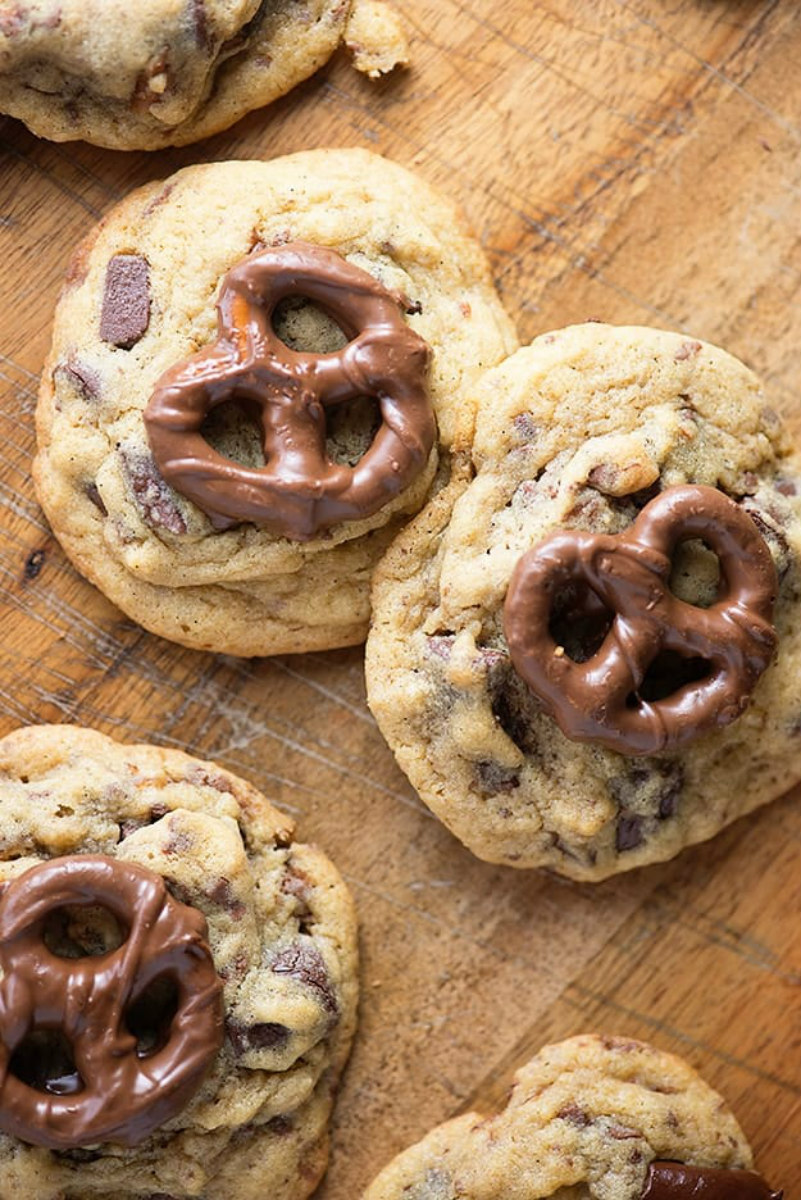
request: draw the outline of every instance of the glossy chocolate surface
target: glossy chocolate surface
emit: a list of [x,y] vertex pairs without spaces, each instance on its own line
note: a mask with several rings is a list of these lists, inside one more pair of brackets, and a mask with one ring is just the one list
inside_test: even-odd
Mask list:
[[[332,250],[299,242],[259,251],[233,268],[223,282],[218,308],[218,341],[166,373],[157,384],[144,416],[152,452],[161,474],[173,487],[203,510],[219,530],[247,521],[294,540],[307,540],[339,523],[367,518],[410,485],[425,467],[434,444],[437,427],[426,387],[429,347],[403,320],[403,300]],[[263,436],[264,467],[250,468],[223,457],[202,437],[201,428],[208,413],[231,398],[247,402],[258,412]],[[293,296],[313,301],[338,324],[349,341],[342,350],[326,355],[291,350],[276,334],[271,321],[278,303]],[[354,466],[332,461],[326,449],[326,408],[363,396],[377,400],[382,422],[369,448]]]

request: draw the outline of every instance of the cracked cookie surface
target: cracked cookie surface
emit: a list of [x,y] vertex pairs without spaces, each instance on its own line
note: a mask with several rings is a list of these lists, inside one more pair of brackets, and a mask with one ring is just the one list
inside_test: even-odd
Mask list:
[[117,149],[154,149],[193,142],[229,127],[247,112],[271,103],[322,67],[343,40],[350,46],[357,68],[374,78],[408,61],[408,47],[397,14],[381,0],[140,0],[133,5],[122,0],[0,0],[0,110],[23,120],[37,135],[60,141],[79,139]]
[[[401,535],[375,574],[373,627],[366,651],[369,701],[380,727],[415,789],[446,825],[479,857],[520,867],[548,867],[573,878],[592,880],[673,855],[783,792],[800,777],[799,734],[801,727],[801,466],[752,372],[722,350],[663,331],[590,324],[542,336],[481,379],[475,441],[453,481]],[[774,615],[779,647],[743,715],[726,728],[705,733],[678,751],[634,758],[566,738],[513,668],[503,630],[503,606],[512,573],[520,557],[558,528],[614,534],[628,528],[648,501],[667,487],[687,483],[716,487],[749,514],[770,550],[780,582]],[[716,595],[716,561],[700,542],[688,542],[674,555],[671,588],[683,599],[704,606]],[[588,657],[581,627],[567,620],[561,633],[571,657]]]
[[[44,372],[37,417],[39,455],[34,468],[38,494],[56,534],[76,566],[127,614],[154,632],[191,646],[247,656],[356,644],[366,636],[371,570],[401,526],[449,476],[451,455],[470,442],[474,409],[466,397],[479,373],[516,347],[515,333],[493,289],[485,259],[452,205],[398,165],[358,149],[307,152],[271,161],[198,165],[135,193],[113,211],[76,255],[56,316],[52,351]],[[166,485],[151,456],[142,415],[157,381],[165,371],[215,339],[215,301],[225,274],[258,246],[281,246],[293,240],[328,247],[409,299],[407,322],[432,348],[427,386],[439,427],[439,444],[421,475],[371,517],[342,523],[302,544],[245,523],[219,533],[205,514]],[[330,453],[339,461],[355,463],[373,438],[376,405],[354,403],[334,412],[329,431]],[[314,305],[287,308],[276,329],[287,343],[321,353],[342,345],[342,333]],[[228,411],[208,433],[229,458],[258,467],[261,442],[246,414]]]
[[[99,733],[63,725],[22,729],[0,741],[0,880],[11,880],[39,862],[63,855],[102,854],[161,874],[174,898],[203,912],[215,966],[224,986],[225,1041],[200,1089],[184,1109],[134,1150],[111,1144],[61,1151],[45,1151],[0,1134],[0,1193],[38,1200],[170,1199],[237,1200],[302,1200],[315,1189],[327,1159],[327,1126],[337,1082],[354,1034],[358,983],[355,918],[349,893],[332,864],[316,848],[294,841],[293,824],[250,785],[221,768],[176,751],[117,743]],[[115,944],[101,910],[67,910],[69,940],[97,952]]]
[[494,1200],[538,1200],[566,1194],[581,1200],[640,1200],[650,1162],[667,1159],[702,1167],[751,1168],[752,1156],[744,1135],[722,1099],[684,1061],[641,1042],[620,1038],[584,1035],[547,1047],[518,1071],[507,1107],[494,1117],[468,1113],[441,1125],[390,1163],[365,1192],[363,1200]]

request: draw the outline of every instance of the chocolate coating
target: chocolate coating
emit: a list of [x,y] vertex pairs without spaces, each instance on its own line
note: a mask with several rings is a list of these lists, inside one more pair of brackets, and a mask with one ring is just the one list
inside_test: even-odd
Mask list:
[[[568,738],[599,744],[628,756],[647,755],[684,745],[706,730],[723,727],[741,715],[759,678],[772,659],[777,639],[771,623],[778,581],[770,551],[749,515],[715,488],[688,485],[668,489],[646,505],[632,526],[620,535],[595,535],[580,531],[558,531],[522,557],[515,568],[505,602],[504,626],[513,666],[546,707]],[[548,625],[558,593],[570,586],[588,588],[609,612],[611,623],[599,649],[585,662],[574,661],[555,642]],[[720,583],[716,602],[706,609],[679,600],[670,590],[671,558],[679,542],[701,538],[720,559]],[[704,668],[702,677],[680,683],[663,698],[647,699],[640,693],[649,670],[665,651]]]
[[138,342],[148,329],[150,317],[149,263],[139,255],[115,255],[107,265],[100,322],[100,335],[102,340],[122,349],[130,349]]
[[[247,521],[294,540],[306,540],[338,523],[369,517],[410,484],[424,468],[434,444],[436,425],[425,385],[430,348],[402,319],[402,302],[368,273],[354,266],[331,250],[299,242],[258,252],[234,267],[224,279],[218,304],[218,341],[164,374],[143,414],[153,455],[165,480],[204,511],[219,530]],[[263,432],[264,468],[248,468],[223,457],[206,442],[200,431],[206,415],[215,407],[236,396],[258,406]],[[293,351],[276,336],[271,319],[280,300],[297,295],[317,303],[351,339],[341,351],[325,355]],[[379,401],[382,424],[368,450],[354,468],[333,462],[327,457],[325,408],[362,395]]]
[[[207,942],[207,923],[200,912],[171,898],[161,877],[142,867],[103,856],[81,855],[54,859],[34,867],[1,888],[0,907],[0,1130],[25,1142],[53,1149],[84,1147],[107,1141],[135,1146],[183,1109],[199,1086],[223,1041],[222,987]],[[100,955],[77,958],[60,957],[46,948],[44,934],[47,917],[68,905],[98,905],[114,914],[126,937],[117,949]],[[34,1035],[58,1035],[67,1040],[75,1069],[35,1087],[14,1074],[14,1055]],[[157,1030],[156,1044],[146,1051],[128,1026],[134,1006],[157,980],[175,988],[178,1001],[167,1030]]]
[[640,1200],[781,1200],[782,1193],[773,1191],[759,1174],[750,1170],[698,1167],[667,1161],[657,1161],[650,1164],[645,1186]]

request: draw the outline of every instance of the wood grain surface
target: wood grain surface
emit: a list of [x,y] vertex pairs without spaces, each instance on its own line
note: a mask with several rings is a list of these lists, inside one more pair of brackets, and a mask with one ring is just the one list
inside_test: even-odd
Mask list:
[[760,1167],[790,1200],[801,1194],[801,804],[791,795],[671,864],[591,887],[478,863],[423,808],[394,764],[365,706],[361,650],[243,662],[183,650],[137,629],[68,567],[35,502],[30,476],[34,398],[61,276],[74,243],[130,188],[199,160],[266,157],[316,145],[363,145],[400,160],[462,203],[490,258],[498,285],[525,337],[587,317],[676,328],[723,345],[763,374],[779,409],[801,435],[798,389],[801,303],[801,11],[787,0],[398,0],[412,32],[414,68],[374,86],[354,73],[344,55],[270,111],[253,114],[226,135],[184,150],[145,155],[42,143],[10,119],[0,119],[0,574],[0,733],[26,722],[67,721],[212,757],[255,782],[336,860],[354,890],[363,923],[363,997],[360,1033],[338,1106],[325,1200],[352,1200],[389,1157],[450,1114],[501,1102],[514,1068],[546,1041],[584,1030],[628,1033],[684,1055],[731,1101],[756,1151]]

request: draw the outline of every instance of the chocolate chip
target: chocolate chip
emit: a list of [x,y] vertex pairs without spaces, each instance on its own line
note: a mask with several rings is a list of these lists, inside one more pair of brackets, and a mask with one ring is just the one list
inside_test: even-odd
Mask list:
[[590,471],[587,478],[589,484],[604,493],[610,492],[614,494],[619,482],[621,470],[612,463],[595,465]]
[[186,772],[186,781],[195,786],[207,786],[221,793],[231,793],[233,789],[232,780],[221,773],[214,772],[206,767],[194,765]]
[[129,349],[138,342],[148,329],[151,310],[149,265],[142,256],[134,254],[121,254],[115,256],[109,261],[106,272],[100,324],[100,335],[102,340],[121,349]]
[[421,300],[416,300],[412,301],[407,299],[404,306],[404,309],[407,315],[418,315],[423,313],[423,306]]
[[118,843],[123,841],[144,826],[142,822],[135,819],[127,819],[118,823]]
[[225,981],[232,979],[243,979],[248,970],[249,966],[249,959],[245,954],[239,953],[230,965],[222,965],[218,968],[218,972],[221,978]]
[[780,478],[775,481],[775,487],[776,491],[785,496],[795,496],[797,493],[797,481],[790,479]]
[[123,447],[120,452],[123,467],[138,510],[146,524],[155,529],[161,528],[177,535],[186,533],[186,523],[174,500],[170,489],[160,474],[150,454]]
[[643,823],[643,818],[637,814],[631,813],[622,813],[618,819],[616,833],[616,848],[618,852],[625,852],[636,848],[644,842]]
[[186,832],[178,830],[179,831],[171,831],[170,835],[164,846],[164,853],[171,856],[184,853],[192,848],[193,843],[192,839]]
[[674,361],[684,361],[697,355],[702,348],[702,344],[697,341],[685,341],[674,355]]
[[311,893],[311,883],[307,876],[298,870],[288,870],[281,883],[281,890],[283,894],[294,897],[295,903],[294,916],[301,926],[301,931],[307,932],[313,914],[309,904]]
[[94,482],[90,481],[84,484],[84,493],[90,501],[100,512],[104,517],[108,515],[108,511],[100,495],[98,488]]
[[791,547],[783,527],[785,518],[776,505],[772,505],[762,497],[758,500],[748,497],[740,505],[754,523],[772,552],[780,582],[782,581],[790,566],[793,557]]
[[211,50],[213,43],[210,33],[207,14],[204,0],[191,0],[191,12],[197,46],[202,49]]
[[289,1028],[279,1023],[259,1023],[247,1026],[231,1020],[226,1026],[228,1037],[234,1050],[237,1055],[242,1055],[252,1051],[282,1049],[288,1042],[290,1035]]
[[508,793],[520,787],[520,778],[517,772],[504,767],[493,761],[482,761],[476,764],[476,773],[480,789],[485,795],[501,793]]
[[556,1114],[557,1118],[565,1120],[578,1127],[585,1127],[592,1124],[592,1118],[583,1110],[574,1104],[571,1104],[564,1107]]
[[640,814],[652,815],[660,820],[665,820],[675,815],[684,784],[684,770],[680,762],[673,760],[647,762],[642,761],[628,767],[625,773],[609,779],[608,786],[611,795],[623,811],[635,810]]
[[325,1010],[332,1015],[338,1014],[338,1004],[332,988],[325,963],[317,947],[310,943],[295,942],[278,953],[271,964],[271,968],[274,974],[292,976],[316,992]]
[[76,356],[70,355],[66,360],[58,364],[54,371],[54,379],[59,375],[71,385],[87,403],[97,403],[101,393],[101,380],[97,371],[83,362]]
[[215,903],[229,912],[234,920],[239,920],[245,915],[246,907],[244,903],[235,896],[230,881],[224,877],[220,877],[211,888],[206,889],[207,896]]
[[31,552],[26,559],[24,569],[24,578],[28,581],[34,581],[39,575],[44,565],[46,557],[46,550],[42,547]]
[[167,183],[146,206],[142,212],[142,217],[147,218],[156,210],[165,203],[175,188],[175,183]]

